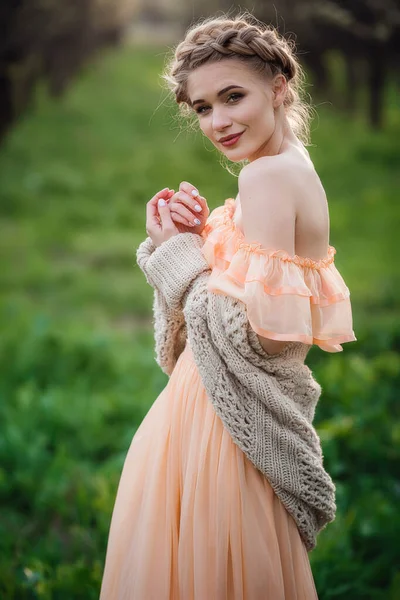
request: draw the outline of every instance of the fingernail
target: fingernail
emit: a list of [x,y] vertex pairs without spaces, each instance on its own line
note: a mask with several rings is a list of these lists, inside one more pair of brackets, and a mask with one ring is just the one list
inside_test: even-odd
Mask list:
[[192,196],[197,197],[199,194],[199,192],[195,189],[191,191],[192,195]]
[[200,205],[196,204],[194,207],[197,212],[201,212],[202,211],[202,207]]
[[199,219],[195,218],[194,221],[195,224],[200,225],[201,223],[201,221]]
[[158,204],[158,206],[165,206],[166,204],[165,200],[163,199],[159,199]]

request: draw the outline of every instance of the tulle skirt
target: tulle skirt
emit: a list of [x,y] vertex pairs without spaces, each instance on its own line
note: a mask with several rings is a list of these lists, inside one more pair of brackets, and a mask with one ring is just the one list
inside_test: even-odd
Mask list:
[[111,521],[101,591],[100,600],[313,600],[318,599],[307,552],[294,521],[273,491],[268,481],[235,444],[214,411],[200,377],[188,342],[166,386],[152,405],[133,438],[123,467]]

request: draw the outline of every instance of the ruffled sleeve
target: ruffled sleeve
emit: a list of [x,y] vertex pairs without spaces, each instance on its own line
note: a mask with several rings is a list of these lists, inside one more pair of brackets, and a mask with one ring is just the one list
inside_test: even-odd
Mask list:
[[230,198],[211,213],[202,234],[204,241],[201,250],[212,270],[208,282],[208,290],[234,297],[245,303],[249,322],[253,330],[261,336],[281,341],[299,341],[310,345],[314,344],[328,352],[339,352],[343,350],[341,343],[356,341],[353,329],[350,292],[334,263],[335,248],[329,245],[327,257],[318,261],[296,255],[290,256],[285,250],[267,249],[256,243],[246,243],[243,234],[233,221],[235,201]]

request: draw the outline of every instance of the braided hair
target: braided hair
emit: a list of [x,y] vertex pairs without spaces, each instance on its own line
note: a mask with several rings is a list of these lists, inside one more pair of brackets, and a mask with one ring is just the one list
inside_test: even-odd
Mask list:
[[294,44],[280,35],[276,29],[259,21],[246,11],[230,18],[225,14],[217,17],[210,17],[194,24],[186,32],[185,38],[174,48],[172,56],[168,58],[162,77],[168,88],[174,95],[183,115],[191,116],[190,99],[187,92],[187,81],[191,72],[202,65],[229,59],[239,60],[256,72],[270,78],[281,72],[287,80],[287,92],[283,103],[288,120],[294,132],[305,145],[309,145],[309,126],[311,118],[311,106],[300,97],[304,94],[303,86],[305,78],[304,72],[294,53]]

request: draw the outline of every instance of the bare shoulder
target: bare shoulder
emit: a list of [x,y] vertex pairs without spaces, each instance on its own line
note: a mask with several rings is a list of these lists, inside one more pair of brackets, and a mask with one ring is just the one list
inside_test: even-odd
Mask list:
[[280,156],[262,157],[248,164],[241,170],[238,180],[238,188],[240,200],[243,209],[248,211],[252,208],[255,218],[261,209],[265,209],[270,214],[273,209],[275,213],[279,211],[284,219],[284,212],[287,219],[294,218],[295,207],[294,196],[294,188],[288,173],[290,170],[290,164]]
[[311,160],[297,149],[273,156],[261,157],[243,167],[239,175],[238,186],[243,189],[253,189],[261,186],[266,190],[277,192],[281,190],[287,200],[291,199],[297,213],[301,213],[307,206],[310,210],[316,204],[326,204],[326,195],[320,179]]
[[254,182],[261,182],[268,179],[271,180],[279,178],[290,166],[286,157],[282,159],[282,155],[275,155],[277,156],[262,157],[244,166],[240,172],[239,177],[239,185],[250,185]]
[[[268,235],[272,245],[277,244],[291,254],[296,254],[318,260],[325,257],[329,239],[330,220],[328,204],[324,188],[311,160],[301,150],[295,149],[270,157],[262,157],[246,165],[240,173],[238,182],[240,203],[243,207],[244,226],[252,237],[262,233],[261,229],[271,227]],[[268,214],[268,220],[260,219],[261,214]],[[275,231],[279,233],[279,238],[274,234]],[[248,208],[244,205],[249,202]]]
[[252,180],[261,181],[262,179],[274,181],[280,180],[283,185],[296,189],[299,185],[302,189],[303,184],[307,182],[315,181],[319,179],[311,160],[307,159],[298,152],[294,151],[288,151],[278,155],[265,157],[261,157],[243,167],[239,175],[239,183],[243,183],[247,185],[251,184]]
[[249,242],[259,242],[263,248],[283,249],[290,254],[294,254],[295,225],[296,214],[292,184],[287,182],[287,169],[280,159],[275,161],[275,157],[264,157],[267,159],[258,159],[245,166],[240,173],[238,182],[241,211],[241,222],[245,239]]

